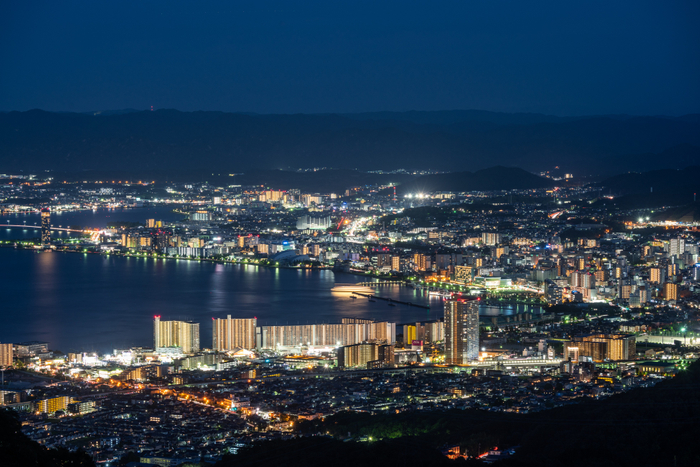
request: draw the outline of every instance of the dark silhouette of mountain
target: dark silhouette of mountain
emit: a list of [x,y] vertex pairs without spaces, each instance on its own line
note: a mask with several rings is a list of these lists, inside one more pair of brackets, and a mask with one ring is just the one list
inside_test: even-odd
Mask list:
[[441,174],[424,175],[414,180],[399,186],[398,192],[402,194],[413,193],[426,193],[434,191],[451,191],[455,192],[472,191],[488,191],[518,189],[528,189],[555,186],[556,182],[550,179],[538,176],[519,168],[498,166],[473,172],[456,172]]
[[691,223],[700,221],[700,202],[695,201],[695,202],[669,209],[662,212],[657,212],[652,215],[652,219],[658,221],[671,221],[687,223]]
[[368,173],[351,170],[337,169],[302,172],[296,172],[276,170],[262,171],[251,171],[228,179],[228,182],[243,185],[263,185],[277,189],[300,189],[307,192],[334,193],[343,195],[345,190],[352,187],[368,185],[398,184],[415,179],[413,175],[397,174],[382,174]]
[[678,170],[668,169],[637,173],[627,173],[614,176],[597,183],[603,194],[615,195],[613,199],[602,198],[595,204],[624,209],[635,209],[654,208],[685,205],[693,201],[694,194],[700,192],[700,166],[693,166]]
[[604,180],[598,184],[616,192],[624,194],[662,192],[684,189],[700,188],[700,166],[690,166],[683,169],[670,169],[660,170],[638,173],[627,173],[614,176]]
[[344,169],[331,169],[303,172],[284,170],[253,170],[234,174],[197,170],[184,170],[180,168],[172,168],[168,170],[125,170],[109,171],[99,170],[72,172],[54,172],[50,174],[56,181],[94,181],[105,180],[175,182],[206,182],[219,186],[237,185],[246,186],[263,186],[275,189],[299,189],[308,192],[335,193],[341,195],[349,188],[370,185],[400,184],[414,179],[415,175],[370,173]]
[[640,172],[658,170],[666,168],[671,169],[679,169],[685,167],[696,165],[700,159],[700,147],[689,144],[681,144],[667,149],[657,154],[653,153],[636,154],[621,156],[617,158],[616,165],[621,167],[620,172]]
[[103,116],[120,115],[137,112],[141,110],[133,109],[119,109],[117,110],[102,110],[86,112],[83,112],[83,114],[90,115],[99,116]]
[[345,115],[328,114],[264,115],[215,112],[181,112],[174,110],[126,111],[103,111],[98,114],[54,113],[39,110],[0,113],[0,170],[138,170],[173,169],[231,172],[243,172],[254,169],[277,169],[307,167],[327,167],[364,170],[423,169],[428,168],[452,171],[477,170],[496,165],[518,166],[531,171],[550,170],[556,166],[576,175],[620,172],[674,167],[674,159],[658,155],[675,147],[687,148],[700,147],[700,119],[693,115],[681,117],[651,117],[605,116],[565,118],[533,114],[506,114],[478,111],[414,112],[386,112]]

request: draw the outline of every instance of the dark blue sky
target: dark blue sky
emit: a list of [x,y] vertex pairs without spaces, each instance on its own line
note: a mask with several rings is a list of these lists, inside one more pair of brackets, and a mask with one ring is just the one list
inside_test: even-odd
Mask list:
[[464,109],[550,113],[560,115],[615,113],[680,115],[700,111],[700,1],[499,1],[491,0],[370,2],[252,1],[51,1],[4,1],[0,7],[0,110],[27,110],[33,108],[72,111],[131,108],[176,108],[182,110],[216,110],[273,113]]

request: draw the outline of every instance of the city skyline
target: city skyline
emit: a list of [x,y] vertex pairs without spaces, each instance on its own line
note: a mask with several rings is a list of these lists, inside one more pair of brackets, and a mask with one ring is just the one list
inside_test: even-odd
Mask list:
[[0,180],[0,457],[1,467],[185,467],[506,466],[529,467],[652,466],[695,467],[700,459],[700,216],[700,3],[681,0],[568,3],[459,0],[436,2],[209,1],[90,2],[6,2],[0,9]]

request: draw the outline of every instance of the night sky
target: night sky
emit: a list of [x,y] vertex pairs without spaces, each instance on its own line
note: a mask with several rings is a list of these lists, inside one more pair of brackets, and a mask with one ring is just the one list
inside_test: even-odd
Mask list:
[[681,115],[700,111],[700,1],[502,1],[472,0],[423,2],[399,1],[348,2],[274,1],[84,1],[44,1],[4,1],[0,7],[0,110],[84,111],[147,107],[269,113],[295,113],[467,109],[571,115],[620,113]]

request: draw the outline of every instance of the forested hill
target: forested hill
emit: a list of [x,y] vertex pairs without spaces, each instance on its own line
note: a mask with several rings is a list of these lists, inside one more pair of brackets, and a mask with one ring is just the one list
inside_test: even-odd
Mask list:
[[682,117],[651,117],[603,116],[564,118],[534,114],[506,114],[478,111],[412,112],[384,112],[361,114],[321,114],[263,115],[216,112],[182,112],[174,110],[79,113],[56,113],[34,110],[0,113],[0,171],[27,170],[196,170],[230,172],[264,169],[319,167],[366,170],[433,169],[453,172],[478,170],[496,165],[517,166],[529,171],[551,170],[556,166],[575,175],[604,174],[675,167],[688,165],[700,146],[700,119],[693,115]]

